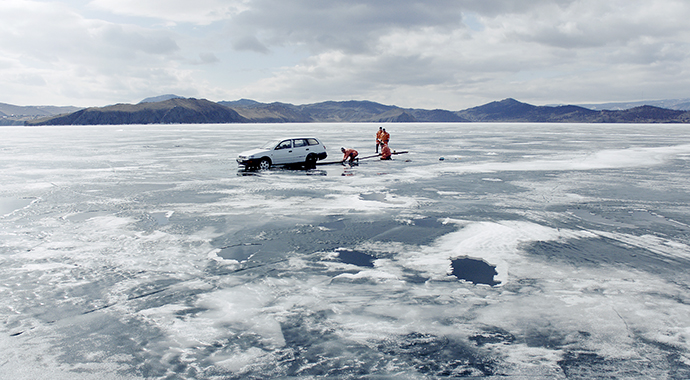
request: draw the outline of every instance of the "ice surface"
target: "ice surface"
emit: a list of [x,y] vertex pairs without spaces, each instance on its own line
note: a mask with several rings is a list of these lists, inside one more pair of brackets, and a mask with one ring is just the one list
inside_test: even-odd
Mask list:
[[[131,379],[141,378],[228,379],[297,377],[388,378],[486,377],[491,378],[654,378],[685,379],[690,377],[690,181],[690,127],[686,125],[491,124],[400,124],[390,125],[391,149],[410,152],[388,161],[364,160],[357,166],[325,165],[309,171],[276,168],[263,172],[239,171],[235,155],[286,133],[320,137],[333,159],[341,146],[352,146],[366,156],[378,124],[190,125],[4,128],[0,151],[0,378]],[[453,261],[468,258],[495,270],[493,286],[460,280],[453,273]]]
[[29,199],[10,197],[0,197],[0,216],[6,216],[31,204],[32,201]]

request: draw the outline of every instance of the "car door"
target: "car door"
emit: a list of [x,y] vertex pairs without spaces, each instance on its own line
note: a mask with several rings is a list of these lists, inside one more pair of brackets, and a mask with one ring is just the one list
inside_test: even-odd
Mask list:
[[272,159],[273,163],[278,165],[283,164],[291,163],[293,153],[292,144],[292,140],[287,139],[282,141],[278,144],[274,150]]
[[293,146],[294,162],[304,162],[308,153],[309,147],[308,142],[304,139],[293,139]]

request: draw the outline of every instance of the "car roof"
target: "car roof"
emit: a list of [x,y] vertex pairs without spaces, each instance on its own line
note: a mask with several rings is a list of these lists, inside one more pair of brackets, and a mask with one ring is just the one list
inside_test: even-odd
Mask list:
[[292,136],[294,137],[285,137],[276,139],[276,140],[280,140],[297,139],[317,139],[318,141],[318,138],[314,137],[296,137]]

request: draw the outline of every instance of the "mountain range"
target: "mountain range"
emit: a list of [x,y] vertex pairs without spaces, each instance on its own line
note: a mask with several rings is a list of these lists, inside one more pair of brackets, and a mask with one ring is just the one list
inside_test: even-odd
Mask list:
[[137,104],[119,104],[103,107],[94,107],[82,109],[72,113],[27,121],[25,125],[106,125],[129,124],[168,124],[219,123],[240,123],[249,121],[232,109],[210,101],[202,99],[171,98],[167,100],[155,102],[141,102]]
[[604,103],[596,104],[578,104],[578,106],[594,110],[625,110],[646,105],[651,106],[668,109],[690,111],[690,98],[686,98],[684,99],[675,99],[655,100],[647,101],[625,102]]
[[[620,110],[598,110],[575,105],[545,106],[535,106],[510,98],[459,111],[437,109],[433,110],[397,107],[369,101],[331,101],[301,105],[277,102],[263,103],[248,99],[214,102],[203,99],[185,98],[174,95],[164,95],[145,99],[136,104],[119,104],[102,107],[92,107],[83,109],[11,106],[0,103],[0,112],[6,115],[5,110],[11,107],[26,111],[30,109],[43,112],[19,120],[2,115],[4,120],[17,120],[14,124],[35,125],[82,125],[137,124],[212,123],[296,123],[375,122],[379,123],[400,122],[549,122],[572,123],[690,123],[690,111],[683,109],[670,109],[647,105],[642,105]],[[682,101],[674,103],[682,108]]]
[[25,121],[38,118],[50,117],[56,115],[74,112],[79,110],[79,107],[68,106],[64,107],[56,106],[20,106],[4,103],[0,103],[0,126],[5,125],[24,125]]

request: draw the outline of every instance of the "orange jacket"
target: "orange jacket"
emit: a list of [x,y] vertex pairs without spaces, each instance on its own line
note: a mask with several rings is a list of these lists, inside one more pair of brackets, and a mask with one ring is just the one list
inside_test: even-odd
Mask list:
[[386,160],[391,158],[391,151],[387,144],[382,147],[381,154],[381,160]]
[[356,150],[352,149],[346,149],[344,152],[344,154],[343,161],[349,158],[353,160],[356,156],[357,158],[358,153]]
[[388,144],[390,138],[390,134],[387,132],[383,132],[381,137],[380,139],[382,143]]
[[377,142],[380,141],[381,141],[382,136],[384,132],[382,130],[378,130],[376,134],[376,138]]

